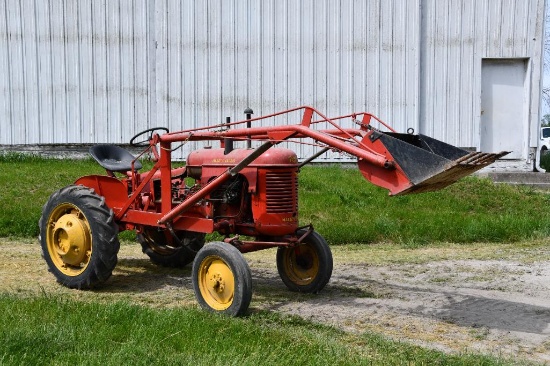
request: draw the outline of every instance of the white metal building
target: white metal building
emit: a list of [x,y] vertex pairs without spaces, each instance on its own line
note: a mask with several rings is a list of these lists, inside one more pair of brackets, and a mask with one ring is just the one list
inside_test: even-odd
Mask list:
[[[136,132],[155,126],[165,126],[173,130],[221,122],[228,116],[242,120],[244,108],[251,107],[257,116],[301,105],[311,105],[330,116],[359,111],[372,112],[401,132],[409,128],[455,145],[485,151],[511,150],[509,157],[528,163],[538,139],[545,0],[128,0],[1,0],[0,5],[0,145],[127,143]],[[303,157],[309,156],[311,147],[301,146],[297,152]],[[193,146],[186,146],[180,155],[184,158]],[[325,160],[335,160],[340,156],[324,155]]]

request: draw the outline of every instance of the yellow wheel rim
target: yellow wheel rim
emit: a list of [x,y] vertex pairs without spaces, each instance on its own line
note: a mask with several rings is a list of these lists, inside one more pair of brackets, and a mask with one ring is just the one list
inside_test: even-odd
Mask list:
[[319,273],[319,257],[316,250],[308,243],[304,243],[304,244],[285,250],[284,259],[284,263],[283,263],[285,272],[293,283],[301,286],[310,284]]
[[209,256],[202,261],[199,268],[198,277],[198,284],[202,297],[208,305],[213,309],[219,311],[225,310],[231,306],[234,297],[235,281],[234,275],[230,267],[220,258],[216,256]]
[[46,241],[48,253],[55,267],[64,274],[70,276],[76,276],[82,273],[88,265],[91,257],[92,249],[92,239],[91,230],[88,221],[82,211],[72,204],[68,203],[62,203],[52,210],[48,219],[46,231]]

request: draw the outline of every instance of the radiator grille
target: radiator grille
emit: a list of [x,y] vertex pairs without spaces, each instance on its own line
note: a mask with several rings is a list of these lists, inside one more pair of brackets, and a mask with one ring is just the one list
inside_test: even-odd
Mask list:
[[266,172],[266,208],[268,213],[289,213],[297,211],[298,195],[298,178],[294,171],[284,171],[276,172]]

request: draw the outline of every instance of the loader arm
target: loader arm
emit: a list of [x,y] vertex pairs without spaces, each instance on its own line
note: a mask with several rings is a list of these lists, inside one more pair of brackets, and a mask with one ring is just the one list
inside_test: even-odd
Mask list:
[[[153,168],[139,179],[132,179],[133,184],[140,180],[139,186],[135,186],[132,194],[116,215],[117,220],[127,220],[141,224],[169,226],[174,222],[182,219],[183,214],[273,146],[282,142],[307,143],[301,140],[313,140],[313,144],[323,150],[328,149],[351,155],[357,158],[359,169],[364,177],[373,184],[388,189],[390,195],[401,195],[439,190],[476,171],[490,164],[508,152],[492,153],[469,152],[424,135],[400,134],[378,118],[366,112],[356,113],[332,118],[328,118],[312,107],[305,106],[252,119],[163,134],[153,134],[145,151],[151,150],[158,159]],[[258,148],[251,150],[250,154],[181,202],[174,206],[171,200],[162,200],[160,213],[144,213],[132,208],[136,204],[144,187],[148,185],[153,176],[160,176],[161,181],[162,197],[171,197],[171,158],[172,144],[193,141],[220,141],[222,147],[227,139],[242,141],[253,141],[264,142]],[[275,126],[262,126],[258,124],[263,120],[299,111],[303,111],[300,123]],[[359,128],[343,128],[336,122],[349,117]],[[205,232],[211,231],[211,224],[209,220],[204,220],[199,223]],[[373,120],[389,131],[385,132],[372,126]],[[322,123],[332,128],[325,129],[315,128]],[[243,125],[253,122],[257,125],[243,128]],[[320,117],[314,120],[314,116]]]
[[[493,163],[509,152],[489,153],[471,152],[421,134],[416,135],[398,133],[377,117],[365,112],[356,113],[332,118],[328,118],[312,107],[304,106],[260,117],[208,127],[165,134],[157,137],[160,143],[171,143],[185,141],[218,140],[223,143],[224,139],[270,141],[274,143],[289,141],[300,143],[303,138],[313,140],[317,146],[349,154],[358,159],[358,167],[364,177],[372,183],[389,190],[390,195],[400,195],[439,190],[476,171]],[[298,111],[303,111],[301,123],[276,126],[267,126],[241,127],[246,123],[257,122]],[[359,128],[343,128],[336,122],[346,118],[350,118]],[[390,131],[386,132],[372,126],[373,120]],[[330,129],[315,129],[320,123],[331,125]],[[320,117],[314,120],[314,116]]]

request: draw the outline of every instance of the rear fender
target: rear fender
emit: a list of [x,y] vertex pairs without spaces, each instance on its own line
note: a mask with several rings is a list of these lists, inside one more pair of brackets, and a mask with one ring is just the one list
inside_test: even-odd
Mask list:
[[112,209],[115,213],[121,209],[128,199],[128,189],[125,183],[115,178],[107,176],[97,175],[90,175],[79,178],[75,183],[77,185],[82,185],[92,189],[99,195],[104,197],[108,207]]

